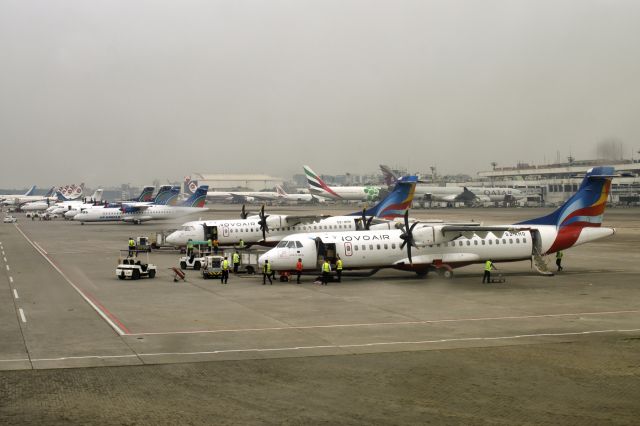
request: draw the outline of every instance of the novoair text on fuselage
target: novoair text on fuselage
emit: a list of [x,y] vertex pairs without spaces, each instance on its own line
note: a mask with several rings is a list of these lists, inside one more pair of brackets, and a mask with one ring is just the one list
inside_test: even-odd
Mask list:
[[389,240],[391,236],[387,235],[357,235],[355,236],[344,236],[342,237],[342,241],[357,241],[382,240]]

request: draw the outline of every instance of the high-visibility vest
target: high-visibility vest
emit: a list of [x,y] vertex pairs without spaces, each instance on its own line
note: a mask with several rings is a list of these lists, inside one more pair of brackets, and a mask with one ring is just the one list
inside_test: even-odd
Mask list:
[[130,239],[128,243],[129,247],[135,247],[135,241],[132,239]]
[[229,268],[229,264],[228,260],[224,259],[226,260],[223,260],[222,265],[222,269],[224,270],[228,270]]
[[239,263],[240,263],[240,259],[238,254],[236,253],[234,253],[233,256],[233,262],[234,264]]
[[219,243],[218,244],[218,240],[214,240],[213,242],[213,246],[216,247],[218,247]]
[[243,240],[241,239],[239,242],[239,246],[240,248],[244,248],[245,246],[245,244]]
[[263,273],[264,273],[268,275],[271,273],[271,265],[269,263],[265,263],[263,267]]
[[322,268],[323,272],[329,272],[331,271],[330,266],[331,265],[327,262],[324,263]]
[[485,262],[485,266],[484,270],[487,271],[491,271],[492,267],[492,262],[488,260]]
[[563,252],[562,251],[558,251],[556,254],[556,258],[558,259],[562,259],[563,255]]
[[300,262],[297,262],[296,267],[296,271],[301,271],[303,270],[303,266],[302,262],[298,261]]
[[193,248],[193,243],[192,241],[188,241],[187,244],[187,248]]
[[212,242],[210,238],[207,242],[208,247],[211,248],[212,246]]
[[336,269],[338,270],[342,270],[343,268],[343,263],[341,259],[339,259],[338,261],[337,259],[336,265]]

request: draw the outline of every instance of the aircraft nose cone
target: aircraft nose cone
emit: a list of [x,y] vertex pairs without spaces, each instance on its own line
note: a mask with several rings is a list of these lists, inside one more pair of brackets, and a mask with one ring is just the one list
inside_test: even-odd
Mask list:
[[177,233],[175,232],[173,232],[166,237],[165,241],[170,244],[175,245],[178,243]]
[[269,253],[266,253],[258,257],[258,262],[260,266],[264,265],[265,261],[265,260],[269,260],[270,264],[271,263],[270,256],[267,254]]

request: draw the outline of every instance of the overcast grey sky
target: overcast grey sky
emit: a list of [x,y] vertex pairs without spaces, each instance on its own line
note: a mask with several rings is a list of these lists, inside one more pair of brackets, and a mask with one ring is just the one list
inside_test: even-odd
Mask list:
[[91,185],[129,182],[142,185],[156,178],[178,179],[192,172],[262,172],[285,176],[301,171],[302,164],[310,164],[318,173],[374,172],[380,162],[424,170],[435,164],[440,172],[473,172],[489,169],[491,161],[509,165],[519,160],[533,162],[555,159],[556,150],[582,158],[594,157],[596,142],[613,136],[624,141],[629,151],[640,149],[640,1],[584,0],[353,1],[349,0],[229,1],[88,0],[68,1],[0,0],[0,187],[59,184],[84,181]]

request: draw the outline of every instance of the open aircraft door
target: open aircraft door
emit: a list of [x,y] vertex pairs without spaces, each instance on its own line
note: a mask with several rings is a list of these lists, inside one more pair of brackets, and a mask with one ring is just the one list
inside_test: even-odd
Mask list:
[[209,239],[213,240],[218,239],[218,227],[216,226],[208,226],[205,224],[203,224],[204,232],[204,240],[208,240]]

